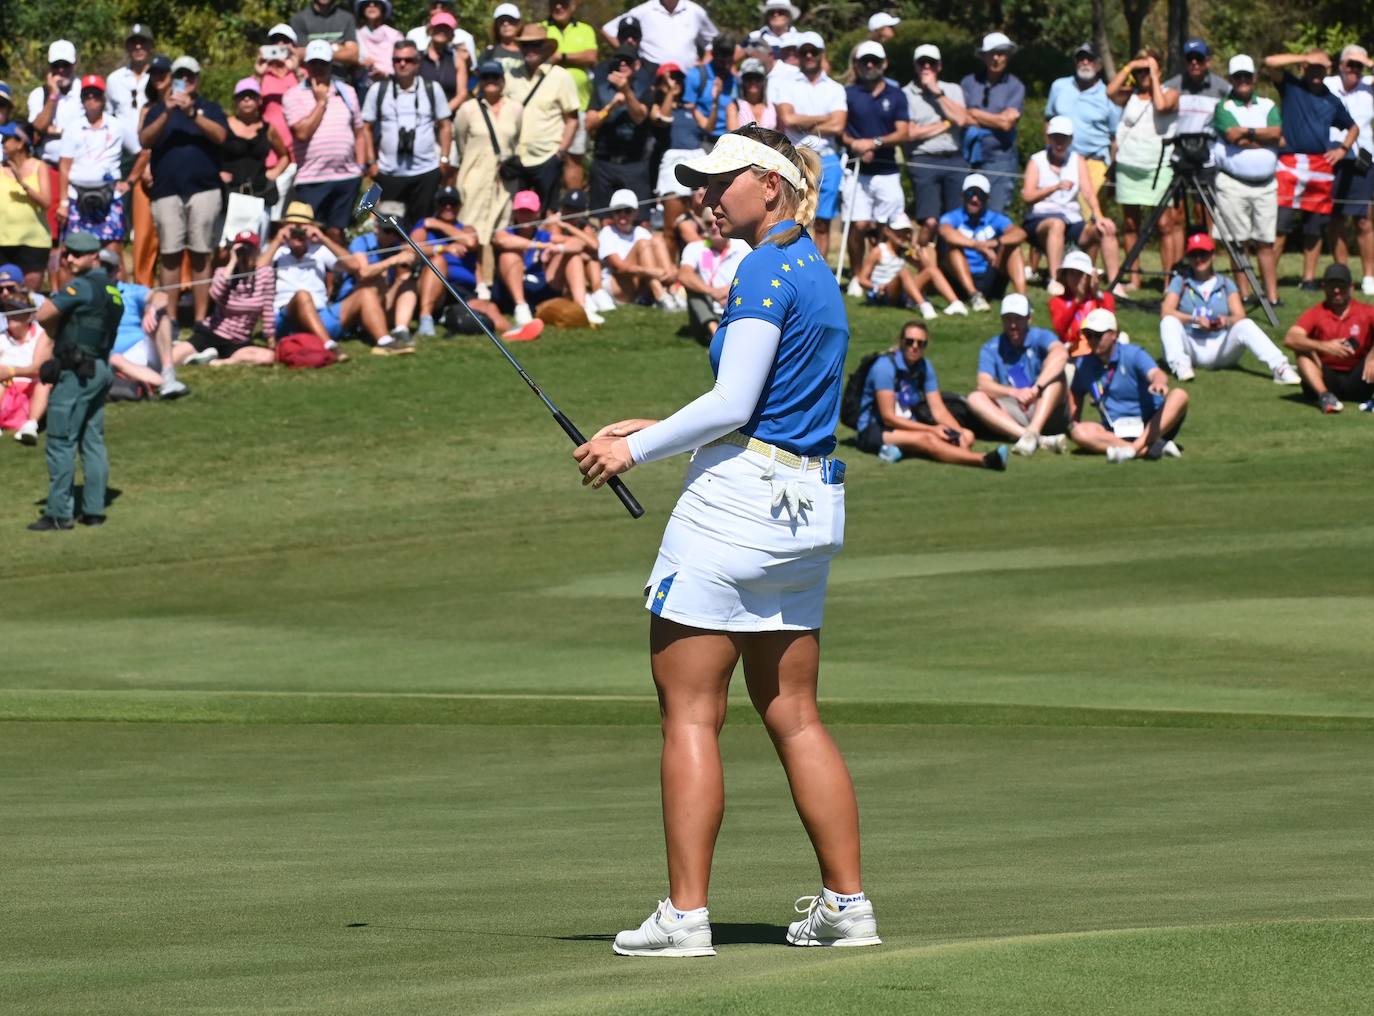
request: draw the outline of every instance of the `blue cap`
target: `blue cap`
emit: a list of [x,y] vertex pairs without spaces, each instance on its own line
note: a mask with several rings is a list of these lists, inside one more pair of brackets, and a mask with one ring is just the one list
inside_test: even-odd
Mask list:
[[16,137],[21,139],[27,144],[31,144],[31,138],[28,132],[16,122],[12,121],[4,124],[0,124],[0,137]]
[[477,71],[479,76],[496,76],[505,77],[505,69],[503,64],[495,60],[485,60],[478,64]]
[[1211,53],[1209,46],[1203,39],[1196,37],[1192,37],[1185,41],[1183,48],[1183,53],[1185,56],[1192,53],[1197,53],[1205,57],[1209,57]]
[[15,283],[21,286],[24,284],[24,274],[21,268],[12,263],[0,265],[0,281],[6,281]]
[[6,82],[0,81],[0,95],[12,103],[13,99],[13,93],[11,87]]

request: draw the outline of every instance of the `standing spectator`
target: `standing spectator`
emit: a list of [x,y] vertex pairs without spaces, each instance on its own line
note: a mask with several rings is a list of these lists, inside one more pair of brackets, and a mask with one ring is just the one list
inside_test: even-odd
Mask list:
[[111,250],[121,252],[125,235],[124,197],[130,188],[120,171],[124,154],[136,156],[141,150],[135,126],[108,113],[106,107],[106,82],[98,75],[87,75],[81,80],[80,93],[85,116],[66,128],[59,150],[58,220],[63,233],[82,231],[94,235]]
[[1195,368],[1220,369],[1236,366],[1247,349],[1271,372],[1274,384],[1297,385],[1301,379],[1275,345],[1255,322],[1246,317],[1238,289],[1232,280],[1214,271],[1214,242],[1210,235],[1199,233],[1189,238],[1186,248],[1189,269],[1171,279],[1160,309],[1160,335],[1166,364],[1180,382],[1192,381],[1195,376]]
[[[231,246],[229,263],[215,270],[211,283],[212,311],[210,317],[195,324],[188,340],[174,343],[171,359],[177,363],[239,364],[269,366],[275,362],[276,319],[275,308],[276,274],[271,264],[259,263],[260,237],[255,233],[246,231],[235,235]],[[265,346],[252,345],[254,332],[259,326]]]
[[[1346,219],[1354,219],[1357,245],[1363,271],[1361,290],[1366,295],[1374,295],[1374,224],[1371,220],[1371,200],[1374,196],[1374,170],[1369,162],[1374,156],[1374,135],[1371,131],[1371,123],[1374,119],[1374,88],[1367,73],[1371,65],[1366,49],[1357,45],[1348,45],[1341,51],[1339,71],[1324,80],[1325,87],[1342,102],[1359,131],[1356,144],[1336,165],[1330,240],[1334,261],[1345,264],[1348,258],[1346,230]],[[1333,142],[1341,140],[1339,128],[1333,127],[1329,138]]]
[[1304,391],[1327,414],[1340,413],[1344,408],[1341,398],[1362,402],[1374,398],[1374,307],[1351,299],[1352,277],[1347,265],[1330,264],[1323,274],[1324,301],[1303,313],[1285,335],[1284,345],[1295,353]]
[[609,200],[609,215],[598,236],[598,257],[603,266],[603,280],[612,297],[620,304],[634,303],[649,296],[664,310],[685,309],[686,299],[679,302],[667,288],[676,282],[678,272],[673,266],[662,237],[655,236],[637,222],[639,215],[635,191],[620,189]]
[[[1111,145],[1121,114],[1120,108],[1112,101],[1102,77],[1102,61],[1092,44],[1084,41],[1074,52],[1075,71],[1072,76],[1058,79],[1052,83],[1044,115],[1047,121],[1057,116],[1066,116],[1073,124],[1072,148],[1087,163],[1091,194],[1097,198],[1111,160]],[[1085,197],[1084,212],[1088,211]]]
[[8,123],[14,118],[13,90],[6,82],[0,81],[0,125]]
[[644,59],[658,65],[673,62],[684,68],[697,64],[697,45],[708,45],[719,32],[705,9],[692,0],[647,0],[603,25],[603,34],[613,46],[622,42],[618,35],[620,24],[626,18],[634,17],[642,27],[643,36],[639,47]]
[[[48,168],[49,192],[56,195],[59,183],[58,178],[61,142],[67,129],[84,118],[84,110],[78,89],[73,89],[77,56],[75,46],[69,40],[56,40],[48,48],[48,72],[44,84],[34,88],[28,98],[28,117],[34,138],[43,140],[36,152]],[[45,209],[50,235],[54,239],[60,234],[55,201]]]
[[703,130],[694,111],[681,103],[685,88],[685,73],[675,65],[669,64],[659,69],[652,115],[662,153],[655,190],[660,198],[664,211],[663,234],[671,249],[676,249],[676,225],[686,211],[694,189],[676,179],[675,168],[680,163],[706,154],[702,146]]
[[545,24],[551,38],[556,40],[557,48],[552,58],[553,62],[565,68],[573,78],[579,97],[579,125],[571,146],[565,158],[563,182],[568,189],[579,189],[585,185],[586,177],[583,162],[587,147],[587,135],[585,127],[585,113],[591,97],[591,72],[597,64],[597,35],[594,27],[575,18],[578,0],[549,0],[549,16]]
[[686,73],[686,92],[683,102],[694,109],[708,142],[712,145],[727,129],[729,107],[733,105],[739,96],[739,81],[733,70],[734,54],[736,45],[734,37],[722,32],[711,41],[709,61],[695,65],[682,65]]
[[[646,59],[641,50],[643,30],[638,18],[626,15],[621,21],[617,31],[618,41],[617,49],[632,48],[639,58],[636,74],[636,87],[655,81],[660,63]],[[610,61],[603,61],[594,67],[593,78],[593,90],[613,68]],[[685,71],[687,67],[694,66],[702,60],[699,52],[692,63],[679,65]]]
[[365,95],[369,87],[375,82],[387,80],[394,72],[392,58],[395,45],[405,37],[391,24],[392,6],[390,0],[356,0],[356,29],[359,52],[357,82],[359,95]]
[[520,163],[520,178],[515,183],[519,189],[529,189],[537,192],[542,207],[554,207],[566,157],[578,128],[579,104],[575,82],[567,70],[551,62],[557,45],[542,23],[529,23],[517,36],[522,63],[506,77],[506,94],[523,108],[515,153]]
[[1049,308],[1052,328],[1073,358],[1091,351],[1081,336],[1081,324],[1085,317],[1100,306],[1115,312],[1116,302],[1112,294],[1102,292],[1098,284],[1098,275],[1091,258],[1083,251],[1071,251],[1063,258],[1058,278],[1062,288],[1061,294],[1050,297]]
[[[436,14],[443,13],[452,18],[451,33],[446,45],[451,47],[461,65],[465,82],[469,70],[474,63],[478,49],[471,34],[459,26],[456,0],[430,0],[428,7],[428,16],[424,24],[408,31],[405,37],[415,42],[422,54],[430,49],[432,20]],[[466,86],[461,91],[466,95]]]
[[638,85],[639,56],[634,48],[622,46],[614,52],[606,65],[607,73],[594,79],[594,93],[586,118],[588,132],[594,139],[594,155],[591,174],[591,203],[594,208],[606,207],[613,193],[627,189],[635,194],[637,200],[647,200],[652,193],[646,144],[650,135],[649,106],[652,100],[651,91]]
[[[1238,245],[1245,245],[1257,256],[1262,284],[1270,304],[1278,304],[1277,259],[1275,248],[1278,212],[1276,171],[1283,130],[1279,109],[1272,100],[1255,94],[1255,66],[1249,55],[1232,56],[1229,67],[1232,90],[1230,96],[1217,105],[1213,126],[1218,137],[1217,216],[1215,234]],[[1238,282],[1248,285],[1242,277]]]
[[448,165],[453,129],[448,103],[440,85],[419,76],[419,52],[414,42],[403,38],[393,49],[394,77],[374,84],[366,95],[362,111],[370,172],[381,186],[383,199],[401,201],[404,205],[403,219],[407,228],[429,213],[440,185],[441,167]]
[[582,240],[555,234],[537,223],[541,209],[535,191],[525,190],[516,194],[513,200],[513,225],[495,234],[492,242],[498,253],[499,275],[504,293],[512,303],[516,327],[525,327],[534,318],[530,308],[550,299],[567,297],[582,307],[590,324],[597,326],[605,322],[588,293],[586,263],[593,249]]
[[194,312],[197,320],[206,316],[209,300],[210,254],[216,243],[215,225],[222,208],[220,152],[228,134],[227,121],[220,105],[199,96],[200,65],[193,57],[181,56],[172,65],[172,83],[163,100],[148,105],[140,133],[140,143],[151,150],[151,184],[152,212],[158,236],[161,262],[161,285],[167,288],[181,283],[183,259],[189,260]]
[[[1303,270],[1299,289],[1318,290],[1315,274],[1323,237],[1330,222],[1333,209],[1334,167],[1353,150],[1359,129],[1341,101],[1322,83],[1331,66],[1328,54],[1316,49],[1305,54],[1282,54],[1265,57],[1264,65],[1279,92],[1282,112],[1284,146],[1279,149],[1279,164],[1276,170],[1279,206],[1275,250],[1276,259],[1282,256],[1288,234],[1299,225],[1303,239]],[[1287,72],[1285,68],[1301,64],[1304,76],[1300,79]],[[1331,140],[1337,131],[1342,135],[1339,141]]]
[[133,24],[127,32],[124,44],[127,63],[111,72],[107,78],[107,90],[108,112],[113,116],[129,124],[136,125],[139,112],[145,104],[144,86],[153,56],[154,37],[150,28],[142,24]]
[[752,249],[744,240],[724,237],[714,218],[705,238],[690,242],[683,248],[678,273],[678,280],[686,292],[689,331],[694,339],[702,345],[709,345],[717,330],[732,281],[736,277],[738,266]]
[[919,244],[933,245],[940,214],[959,205],[962,182],[970,170],[961,153],[962,130],[969,120],[963,104],[963,90],[957,83],[939,80],[942,62],[940,49],[932,44],[921,44],[914,51],[915,79],[903,88],[910,117],[908,131],[907,168],[915,201],[915,216],[919,230]]
[[[751,37],[746,46],[747,56],[758,60],[764,67],[768,80],[770,90],[774,96],[780,94],[784,84],[796,80],[801,77],[798,52],[799,40],[803,34],[808,34],[820,38],[817,33],[802,33],[793,30],[784,35],[782,45],[776,49],[758,38]],[[781,56],[784,51],[789,55],[785,61]]]
[[170,298],[166,291],[154,291],[124,279],[122,257],[119,251],[106,248],[99,253],[99,262],[118,291],[122,302],[122,313],[110,357],[110,364],[118,372],[134,381],[156,388],[160,399],[174,400],[190,394],[189,387],[177,379],[172,351],[172,317],[169,311]]
[[[1120,70],[1107,89],[1110,99],[1123,107],[1115,132],[1114,148],[1116,199],[1121,208],[1123,241],[1126,250],[1134,249],[1142,223],[1163,199],[1173,181],[1172,167],[1165,155],[1164,139],[1172,129],[1177,114],[1168,111],[1176,98],[1160,82],[1159,52],[1146,46]],[[1181,259],[1181,226],[1176,210],[1171,206],[1162,215],[1157,225],[1162,266],[1168,271]],[[1138,259],[1131,269],[1131,288],[1139,288],[1142,282]]]
[[[522,28],[522,14],[514,3],[501,3],[493,10],[492,42],[482,50],[478,57],[478,63],[493,60],[501,63],[506,72],[508,84],[513,73],[521,68],[524,62],[518,38]],[[556,49],[556,39],[552,42]]]
[[283,96],[283,109],[292,134],[296,164],[295,193],[297,200],[311,206],[316,219],[337,245],[343,242],[345,229],[352,225],[355,204],[368,151],[368,139],[354,90],[333,77],[329,43],[316,38],[304,50],[305,79]]
[[[284,139],[290,139],[292,135],[283,110],[283,97],[300,83],[295,71],[297,62],[292,55],[292,46],[270,39],[285,39],[288,32],[295,36],[288,26],[280,25],[273,30],[274,34],[269,36],[269,43],[259,49],[259,55],[255,65],[255,74],[259,79],[262,102],[262,117]],[[289,180],[282,183],[289,185]]]
[[[133,277],[140,285],[151,286],[157,281],[159,272],[159,249],[157,231],[153,215],[151,190],[152,180],[150,151],[145,146],[143,152],[137,157],[128,177],[132,185]],[[143,94],[136,123],[140,139],[150,105],[165,101],[171,85],[171,59],[160,54],[152,59],[142,86]]]
[[842,169],[839,144],[846,131],[848,118],[847,90],[824,71],[824,40],[818,33],[803,33],[798,45],[799,73],[790,80],[784,80],[779,94],[775,96],[779,123],[790,141],[795,145],[812,149],[820,155],[822,169],[816,214],[811,230],[818,250],[827,257],[830,249],[830,224],[839,210]]
[[[285,137],[263,119],[261,87],[255,77],[246,77],[234,86],[234,112],[227,118],[228,133],[221,151],[221,176],[230,194],[239,193],[262,199],[265,207],[255,233],[264,233],[270,218],[270,212],[280,199],[278,183],[282,175],[292,164]],[[221,241],[229,239],[222,235]]]
[[[900,171],[895,156],[898,145],[906,141],[909,116],[905,94],[883,78],[888,62],[882,45],[866,40],[854,50],[855,83],[845,88],[848,119],[843,139],[857,163],[857,187],[845,194],[845,201],[853,199],[854,207],[846,212],[852,220],[848,253],[852,267],[863,264],[865,237],[875,222],[887,223],[904,210],[905,199],[901,187]],[[862,296],[862,290],[851,280],[849,296]]]
[[785,36],[793,27],[800,14],[799,8],[787,0],[766,0],[758,6],[764,20],[764,26],[753,34],[770,48],[780,47]]
[[963,154],[969,165],[992,177],[988,210],[1003,213],[1010,202],[1014,178],[1021,176],[1016,147],[1016,130],[1024,106],[1025,90],[1023,83],[1008,70],[1010,58],[1017,48],[1004,33],[995,32],[984,36],[979,53],[984,67],[962,78],[961,85],[969,123],[963,134]]
[[307,51],[311,42],[321,42],[329,47],[329,55],[324,59],[332,64],[330,73],[341,84],[351,82],[354,69],[359,65],[359,50],[356,21],[352,12],[335,0],[310,0],[307,6],[293,15],[289,24],[296,36],[295,55],[301,64],[306,64],[311,59]]
[[1060,455],[1067,449],[1064,369],[1068,361],[1068,353],[1053,331],[1030,326],[1031,308],[1027,297],[1014,292],[1001,301],[1002,332],[981,346],[977,372],[977,389],[967,397],[969,408],[987,427],[1002,437],[1016,439],[1012,452],[1028,457],[1045,447]]
[[878,12],[869,17],[867,25],[870,40],[882,44],[889,43],[895,36],[897,27],[900,23],[900,19],[887,12]]
[[727,110],[727,130],[732,132],[741,126],[752,122],[771,130],[777,129],[777,114],[775,104],[768,99],[768,80],[766,70],[762,62],[750,57],[742,62],[739,72],[740,91],[738,99]]
[[[1021,196],[1028,208],[1025,229],[1032,242],[1046,253],[1051,279],[1048,289],[1051,295],[1058,295],[1062,288],[1056,277],[1067,245],[1075,245],[1091,255],[1100,247],[1108,277],[1115,277],[1120,262],[1114,222],[1104,216],[1093,190],[1087,160],[1071,148],[1074,126],[1068,116],[1058,115],[1047,124],[1047,148],[1034,154],[1028,162]],[[1088,218],[1084,218],[1079,204],[1087,204]]]
[[1173,94],[1168,101],[1168,111],[1177,113],[1175,131],[1176,135],[1199,134],[1213,135],[1213,122],[1216,105],[1230,93],[1230,86],[1227,81],[1211,71],[1211,52],[1206,42],[1199,38],[1189,38],[1183,46],[1183,71],[1164,82],[1164,88]]
[[454,15],[445,10],[439,10],[430,17],[428,41],[421,53],[420,73],[427,80],[438,83],[444,91],[451,111],[455,111],[468,98],[470,61],[463,46],[454,44],[457,23]]
[[23,271],[24,287],[32,292],[37,290],[48,262],[52,241],[47,221],[47,210],[53,199],[52,185],[45,164],[34,156],[29,126],[21,121],[12,121],[0,126],[0,145],[4,157],[0,169],[0,261],[18,266]]
[[[504,93],[505,80],[501,63],[491,61],[478,65],[478,97],[459,108],[455,123],[455,138],[462,155],[457,185],[463,197],[463,218],[474,237],[473,250],[490,245],[494,232],[510,223],[512,196],[517,186],[516,180],[503,178],[499,167],[515,150],[522,119],[522,106]],[[484,284],[489,284],[488,269],[478,267],[477,272]]]
[[[939,235],[956,287],[975,312],[989,311],[988,297],[1001,298],[1009,283],[1017,293],[1025,293],[1024,267],[1019,247],[1027,238],[1025,230],[1015,225],[1004,213],[988,209],[991,186],[986,176],[980,173],[971,173],[963,181],[961,205],[941,216]],[[961,298],[946,308],[945,314],[960,315],[969,313]]]

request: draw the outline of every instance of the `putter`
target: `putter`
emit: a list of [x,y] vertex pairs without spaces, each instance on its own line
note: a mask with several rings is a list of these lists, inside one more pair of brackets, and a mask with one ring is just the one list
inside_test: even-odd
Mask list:
[[[438,277],[452,298],[463,307],[553,416],[555,421],[576,446],[586,443],[586,437],[544,392],[502,342],[498,339],[448,281],[446,277],[392,216],[385,216],[374,209],[381,196],[381,186],[374,184],[362,197],[357,206],[355,220],[369,213],[380,222],[391,227],[398,235],[402,236],[428,269]],[[606,484],[616,495],[633,518],[641,517],[645,510],[619,477],[612,477]]]

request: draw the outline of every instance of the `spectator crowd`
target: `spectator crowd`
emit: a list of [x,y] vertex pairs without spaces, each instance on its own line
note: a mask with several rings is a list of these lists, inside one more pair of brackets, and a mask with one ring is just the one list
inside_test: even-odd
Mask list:
[[[915,46],[907,85],[896,84],[895,16],[879,11],[853,50],[836,52],[791,2],[763,1],[755,31],[733,35],[694,0],[649,0],[597,27],[578,19],[578,0],[496,4],[487,23],[463,26],[454,0],[431,0],[423,25],[394,25],[390,0],[315,0],[270,30],[225,106],[202,92],[204,69],[194,55],[163,56],[145,24],[128,28],[123,65],[99,74],[67,39],[50,42],[45,79],[22,101],[0,81],[0,295],[9,326],[0,354],[1,425],[32,444],[44,411],[43,385],[17,376],[32,356],[40,295],[67,283],[63,244],[77,233],[98,239],[102,266],[122,294],[125,316],[111,364],[134,394],[187,395],[178,366],[277,363],[289,335],[340,358],[344,338],[359,338],[375,355],[411,355],[421,339],[470,326],[436,277],[420,269],[402,234],[421,245],[468,304],[508,341],[537,339],[547,321],[593,327],[624,303],[686,312],[689,333],[709,343],[745,246],[725,238],[674,169],[745,123],[775,130],[821,156],[815,242],[847,272],[849,298],[913,311],[895,349],[868,369],[857,426],[861,445],[891,461],[909,454],[997,469],[1007,454],[971,452],[975,432],[1005,440],[1020,454],[1074,444],[1117,460],[1175,454],[1188,394],[1171,383],[1254,356],[1279,385],[1300,385],[1326,413],[1374,397],[1368,314],[1352,291],[1374,296],[1374,92],[1366,50],[1217,58],[1202,38],[1185,42],[1180,74],[1164,77],[1162,53],[1146,46],[1107,81],[1095,46],[1079,45],[1048,92],[1043,122],[1028,123],[1013,39],[993,30],[978,43],[976,71],[949,81],[938,45]],[[1216,201],[1215,216],[1164,207],[1153,230],[1163,273],[1158,342],[1166,371],[1116,326],[1116,303],[1147,287],[1139,259],[1121,269],[1174,180],[1173,151],[1193,137]],[[989,312],[997,304],[1001,329],[983,353],[973,392],[941,395],[927,354],[934,320]],[[1281,304],[1277,260],[1290,243],[1303,255],[1298,287],[1323,296],[1277,344],[1247,312],[1247,303]],[[379,183],[383,221],[359,235],[353,213],[362,188]],[[1258,287],[1214,264],[1219,246],[1254,257]],[[1032,326],[1028,286],[1049,290],[1050,327]],[[1035,152],[1023,165],[1017,138],[1030,134]],[[1270,78],[1277,100],[1256,92],[1258,74]]]

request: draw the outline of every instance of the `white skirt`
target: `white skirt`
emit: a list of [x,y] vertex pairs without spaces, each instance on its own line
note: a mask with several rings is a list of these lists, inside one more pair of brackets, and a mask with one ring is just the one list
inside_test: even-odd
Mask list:
[[726,444],[700,448],[693,455],[682,494],[667,525],[656,561],[645,588],[647,610],[689,627],[721,631],[817,630],[821,627],[830,561],[843,545],[844,516],[843,463],[833,459],[804,461],[802,468],[786,466],[763,454]]

